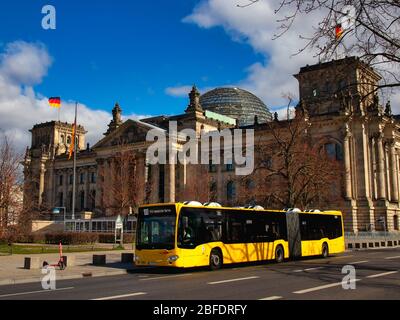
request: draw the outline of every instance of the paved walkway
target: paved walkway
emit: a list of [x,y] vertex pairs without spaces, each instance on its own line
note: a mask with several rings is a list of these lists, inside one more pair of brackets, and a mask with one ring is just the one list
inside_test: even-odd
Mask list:
[[[99,276],[116,275],[125,274],[129,269],[133,268],[133,264],[129,263],[121,263],[121,253],[132,253],[132,250],[121,250],[117,251],[101,251],[77,253],[71,253],[65,254],[67,257],[74,256],[75,260],[74,266],[68,267],[64,270],[59,270],[56,267],[56,273],[57,279],[70,279],[81,278],[90,276],[94,277]],[[41,273],[41,269],[31,270],[24,269],[24,258],[29,255],[13,255],[11,256],[0,256],[0,285],[7,285],[21,283],[40,282],[43,276]],[[58,262],[59,257],[58,252],[54,254],[39,254],[31,255],[33,257],[39,257],[40,265],[41,265],[43,261],[48,261],[50,264]],[[106,254],[106,260],[107,264],[104,266],[96,266],[92,265],[92,254]]]

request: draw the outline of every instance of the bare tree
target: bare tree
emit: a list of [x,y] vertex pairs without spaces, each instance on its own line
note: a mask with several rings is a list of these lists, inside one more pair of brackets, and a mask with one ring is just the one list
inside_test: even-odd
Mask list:
[[[277,20],[279,24],[278,28],[279,32],[274,35],[274,39],[284,36],[286,32],[292,28],[295,20],[301,15],[318,11],[323,13],[323,17],[314,28],[314,33],[310,35],[300,35],[301,38],[307,40],[306,45],[298,50],[297,54],[302,52],[308,48],[314,48],[320,60],[329,60],[335,57],[339,49],[346,55],[357,55],[367,64],[374,67],[384,76],[382,81],[373,87],[368,95],[372,94],[381,89],[392,89],[400,86],[400,2],[396,0],[386,0],[380,1],[370,0],[282,0],[274,13],[282,14],[283,18]],[[248,0],[248,2],[238,6],[245,7],[255,4],[261,0]]]
[[[325,151],[324,147],[313,142],[309,133],[311,125],[306,112],[299,105],[296,109],[296,114],[293,118],[289,117],[282,121],[275,120],[267,123],[267,130],[272,137],[269,141],[256,143],[256,149],[255,169],[251,176],[242,180],[242,187],[247,188],[246,192],[241,192],[247,198],[251,197],[258,203],[270,207],[298,207],[306,209],[312,207],[324,207],[325,203],[340,199],[341,177],[340,163],[335,159],[330,158]],[[249,187],[249,182],[254,181],[257,186]]]
[[113,157],[107,159],[109,168],[107,171],[103,165],[99,172],[100,182],[102,185],[102,190],[103,206],[109,214],[113,215],[122,214],[128,214],[130,206],[133,209],[138,206],[140,184],[139,186],[138,158],[134,151],[130,150],[127,145],[121,143]]
[[215,181],[213,180],[209,171],[209,166],[204,164],[192,164],[187,166],[188,174],[188,179],[183,190],[184,200],[192,200],[202,202],[202,203],[214,200],[215,202],[217,189],[215,187]]
[[0,233],[5,232],[11,225],[16,226],[18,221],[18,217],[22,210],[22,179],[20,164],[22,158],[20,153],[15,150],[11,141],[7,136],[2,136],[0,139]]

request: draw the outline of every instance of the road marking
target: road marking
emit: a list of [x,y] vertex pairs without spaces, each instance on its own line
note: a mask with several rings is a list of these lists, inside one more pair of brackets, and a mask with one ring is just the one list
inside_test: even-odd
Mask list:
[[0,295],[0,298],[4,297],[8,297],[22,295],[26,295],[38,293],[45,293],[57,291],[70,290],[75,288],[73,287],[64,287],[66,288],[62,288],[51,290],[44,290],[34,291],[26,292],[16,293],[10,294]]
[[391,271],[389,272],[381,273],[367,276],[366,278],[373,278],[380,277],[392,274],[398,273],[398,271]]
[[322,267],[314,267],[310,268],[302,269],[293,270],[293,272],[299,273],[300,272],[309,271],[322,269],[325,267],[320,266]]
[[314,268],[310,268],[304,269],[304,271],[308,271],[315,270],[323,269],[325,267],[312,267]]
[[331,258],[334,258],[338,259],[343,258],[352,257],[355,255],[346,255],[342,256],[336,256]]
[[148,293],[142,292],[135,292],[137,293],[132,293],[128,294],[118,295],[106,297],[91,299],[92,300],[110,300],[122,298],[135,296],[144,295]]
[[364,260],[362,261],[351,262],[347,264],[352,265],[365,263],[369,262],[366,260]]
[[[302,294],[315,291],[321,290],[333,287],[342,285],[342,282],[339,282],[335,283],[319,286],[306,289],[300,290],[294,292],[292,293],[298,294]],[[348,282],[355,282],[360,280],[362,279],[353,279]],[[347,281],[346,283],[348,283]]]
[[259,299],[260,300],[276,300],[284,298],[281,296],[272,296],[268,297]]
[[182,274],[169,276],[164,276],[156,277],[144,278],[138,280],[140,281],[157,280],[161,279],[172,278],[185,276],[190,275],[192,274],[190,273],[186,274]]
[[259,278],[259,276],[252,276],[250,277],[240,278],[224,280],[218,281],[210,282],[206,283],[212,285],[214,284],[218,284],[231,282],[247,280]]
[[400,258],[400,256],[394,256],[390,257],[386,257],[383,259],[396,259]]

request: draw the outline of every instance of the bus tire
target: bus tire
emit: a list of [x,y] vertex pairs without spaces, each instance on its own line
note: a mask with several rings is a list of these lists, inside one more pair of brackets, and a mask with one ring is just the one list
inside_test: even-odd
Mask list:
[[217,270],[221,268],[223,263],[222,254],[220,250],[215,248],[211,250],[210,256],[210,260],[209,264],[210,270]]
[[327,258],[329,255],[329,248],[327,243],[325,241],[322,245],[322,251],[321,255],[323,258]]
[[275,261],[276,263],[280,263],[284,261],[284,250],[282,246],[283,245],[278,245],[275,250]]

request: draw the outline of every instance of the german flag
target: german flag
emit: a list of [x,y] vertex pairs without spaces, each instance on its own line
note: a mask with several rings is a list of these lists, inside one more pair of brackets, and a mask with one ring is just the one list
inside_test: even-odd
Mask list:
[[344,31],[341,24],[337,24],[335,28],[335,36],[336,40],[339,40],[342,36]]
[[49,98],[49,105],[54,108],[60,108],[61,104],[61,98],[59,97],[53,97]]

